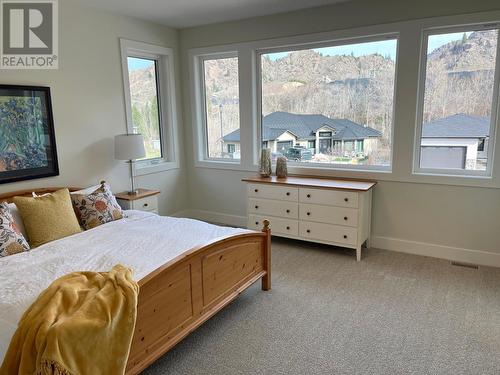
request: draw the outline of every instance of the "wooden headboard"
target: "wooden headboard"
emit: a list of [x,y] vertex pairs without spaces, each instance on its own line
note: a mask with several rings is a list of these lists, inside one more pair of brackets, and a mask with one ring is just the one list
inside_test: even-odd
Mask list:
[[[66,187],[46,187],[48,188],[40,188],[28,189],[16,191],[0,194],[0,202],[12,202],[12,198],[16,196],[32,196],[33,192],[39,195],[48,193],[52,193],[58,190],[66,188]],[[79,190],[82,188],[72,187],[67,187],[69,190],[70,192]]]

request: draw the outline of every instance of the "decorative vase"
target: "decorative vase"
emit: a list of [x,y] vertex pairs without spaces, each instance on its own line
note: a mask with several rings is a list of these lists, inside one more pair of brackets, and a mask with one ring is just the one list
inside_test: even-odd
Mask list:
[[280,156],[282,157],[278,157],[276,163],[276,174],[277,178],[282,179],[286,178],[288,173],[287,168],[287,161],[286,157]]
[[259,173],[261,177],[270,177],[272,173],[271,160],[271,151],[268,147],[267,149],[262,149],[261,152],[260,164]]

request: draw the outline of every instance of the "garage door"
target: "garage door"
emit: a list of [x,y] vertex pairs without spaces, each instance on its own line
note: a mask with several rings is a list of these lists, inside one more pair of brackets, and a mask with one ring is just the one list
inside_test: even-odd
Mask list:
[[277,142],[277,152],[279,152],[283,154],[286,154],[287,150],[292,147],[293,147],[293,141],[281,141]]
[[432,146],[421,146],[420,164],[420,168],[441,169],[465,169],[466,157],[466,147]]

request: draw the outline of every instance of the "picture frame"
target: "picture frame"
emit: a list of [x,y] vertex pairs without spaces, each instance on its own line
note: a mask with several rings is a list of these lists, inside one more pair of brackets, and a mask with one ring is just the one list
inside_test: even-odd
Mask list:
[[41,86],[31,86],[9,85],[0,84],[0,185],[17,181],[55,176],[59,175],[59,170],[56,145],[50,88]]

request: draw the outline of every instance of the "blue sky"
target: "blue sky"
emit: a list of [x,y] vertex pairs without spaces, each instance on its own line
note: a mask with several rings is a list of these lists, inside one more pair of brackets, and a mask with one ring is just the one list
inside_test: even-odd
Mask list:
[[[377,53],[383,56],[387,56],[394,60],[395,60],[397,41],[394,39],[381,41],[360,43],[356,44],[342,45],[333,47],[317,48],[313,50],[327,56],[342,55],[350,55],[352,54],[357,57]],[[432,35],[429,39],[428,53],[451,41],[462,39],[463,32],[458,33],[453,33],[437,35]],[[287,56],[290,52],[279,52],[267,54],[272,61]],[[471,35],[469,31],[466,35]]]
[[[453,33],[434,35],[429,36],[428,41],[428,53],[430,53],[434,50],[451,41],[457,40],[461,40],[463,36],[464,32],[460,32],[458,33]],[[466,35],[468,36],[473,32],[467,32]]]
[[140,58],[128,57],[127,59],[129,72],[130,71],[131,71],[143,69],[147,68],[153,65],[155,61]]

